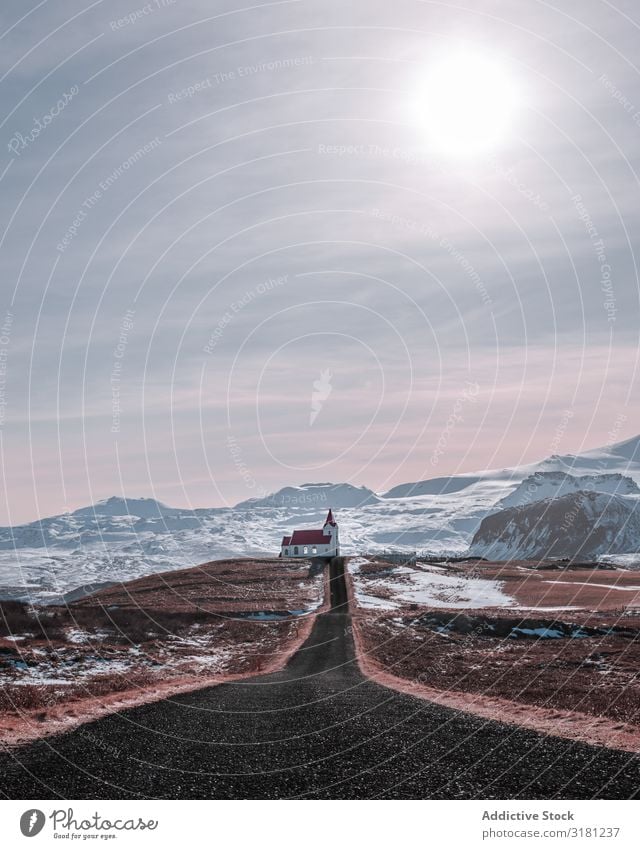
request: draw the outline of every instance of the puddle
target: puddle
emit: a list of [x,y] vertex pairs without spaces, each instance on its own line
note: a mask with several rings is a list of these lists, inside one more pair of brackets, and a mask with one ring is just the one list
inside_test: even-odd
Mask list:
[[238,613],[234,614],[234,618],[239,618],[254,621],[281,621],[308,615],[311,611],[303,610],[292,610],[288,611],[253,611],[245,613]]

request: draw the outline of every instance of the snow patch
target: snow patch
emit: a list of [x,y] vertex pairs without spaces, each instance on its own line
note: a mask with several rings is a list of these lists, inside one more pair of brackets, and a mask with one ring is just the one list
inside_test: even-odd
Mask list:
[[383,577],[368,577],[362,574],[359,569],[352,570],[350,562],[349,568],[353,576],[356,599],[359,605],[366,608],[394,609],[407,604],[416,604],[427,607],[436,608],[468,609],[494,607],[515,607],[515,600],[503,592],[504,582],[474,577],[462,577],[445,573],[441,569],[423,568],[396,567]]

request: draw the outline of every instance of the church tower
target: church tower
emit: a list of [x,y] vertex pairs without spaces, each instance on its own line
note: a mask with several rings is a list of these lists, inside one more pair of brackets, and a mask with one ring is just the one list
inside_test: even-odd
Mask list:
[[339,547],[338,526],[333,516],[332,510],[330,508],[323,527],[323,535],[332,537],[332,553],[338,557],[340,552]]
[[322,528],[299,530],[294,530],[290,536],[283,535],[279,557],[331,558],[339,555],[338,525],[330,508]]

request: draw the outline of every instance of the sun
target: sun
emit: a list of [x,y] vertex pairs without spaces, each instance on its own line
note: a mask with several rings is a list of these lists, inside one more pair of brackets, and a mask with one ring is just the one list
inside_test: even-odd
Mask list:
[[484,54],[475,53],[467,48],[457,48],[437,59],[428,69],[420,84],[412,106],[413,115],[425,129],[429,145],[440,153],[458,157],[472,157],[489,151],[505,143],[512,132],[515,113],[519,104],[517,87],[508,67],[500,61]]

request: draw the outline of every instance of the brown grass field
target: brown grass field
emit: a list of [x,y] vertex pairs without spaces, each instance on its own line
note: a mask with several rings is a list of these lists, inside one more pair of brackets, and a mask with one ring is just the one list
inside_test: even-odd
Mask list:
[[[564,735],[569,724],[578,738],[618,746],[640,752],[640,573],[589,565],[564,568],[556,563],[491,563],[465,562],[446,565],[445,574],[473,581],[479,578],[495,580],[513,603],[502,607],[455,607],[450,598],[437,607],[401,603],[389,610],[357,605],[352,588],[356,632],[364,662],[370,673],[387,683],[460,708]],[[361,589],[371,583],[374,594],[383,599],[394,600],[393,581],[380,585],[376,580],[389,569],[385,561],[373,561],[361,570],[356,582]]]

